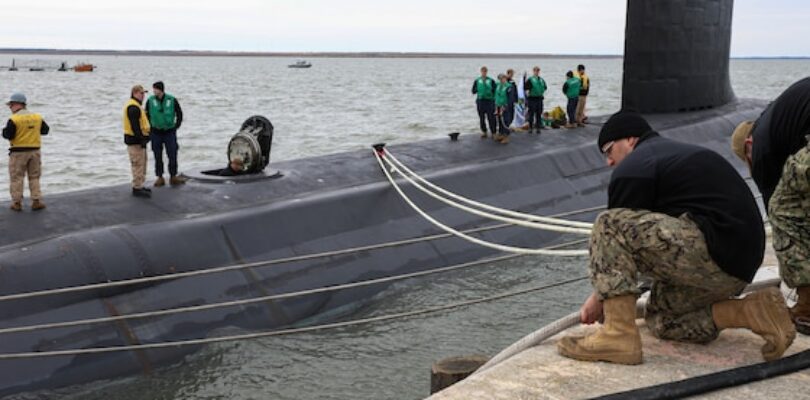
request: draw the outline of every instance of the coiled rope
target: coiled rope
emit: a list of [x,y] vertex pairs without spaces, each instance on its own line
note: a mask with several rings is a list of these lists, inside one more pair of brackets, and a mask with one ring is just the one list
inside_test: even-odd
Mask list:
[[504,293],[478,299],[460,302],[413,311],[397,313],[348,321],[297,328],[207,338],[132,345],[116,346],[34,352],[25,352],[0,354],[0,360],[23,359],[105,353],[125,351],[141,350],[198,345],[232,341],[253,339],[302,333],[353,326],[377,322],[411,317],[439,312],[476,304],[484,303],[574,283],[588,279],[583,276],[553,283]]
[[[400,169],[426,186],[433,190],[451,198],[467,204],[501,214],[523,219],[527,221],[536,221],[565,226],[584,228],[589,230],[593,227],[592,223],[583,222],[530,214],[518,212],[493,206],[470,199],[449,191],[428,181],[417,174],[402,163],[389,151],[385,149],[385,160],[394,163]],[[416,186],[422,190],[422,186],[414,184]],[[409,179],[412,184],[414,183]]]
[[[423,271],[343,284],[334,285],[312,289],[258,297],[193,306],[180,307],[112,316],[32,325],[4,328],[0,328],[0,334],[27,332],[38,330],[70,327],[128,320],[193,312],[252,304],[267,301],[284,299],[320,293],[329,292],[397,281],[463,269],[485,264],[504,261],[523,256],[519,254],[514,254],[490,258],[439,268]],[[550,249],[560,248],[585,243],[589,239],[581,239],[546,247]]]
[[415,211],[425,219],[437,227],[460,238],[479,245],[501,251],[511,253],[531,255],[579,256],[583,256],[588,254],[588,250],[558,250],[534,249],[510,246],[493,243],[470,236],[452,228],[440,222],[429,215],[422,210],[406,195],[393,178],[382,160],[383,154],[374,149],[373,151],[375,158],[386,177],[403,200]]

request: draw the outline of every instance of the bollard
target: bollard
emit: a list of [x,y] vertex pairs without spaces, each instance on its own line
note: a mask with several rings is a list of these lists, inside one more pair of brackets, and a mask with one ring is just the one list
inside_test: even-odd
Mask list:
[[433,394],[442,390],[464,379],[488,361],[489,357],[481,355],[471,355],[467,356],[461,356],[446,358],[438,361],[434,363],[431,369],[431,386],[430,393]]

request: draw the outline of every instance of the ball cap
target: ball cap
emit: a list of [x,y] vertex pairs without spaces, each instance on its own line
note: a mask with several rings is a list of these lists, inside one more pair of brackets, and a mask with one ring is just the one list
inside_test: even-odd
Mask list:
[[731,139],[731,149],[740,159],[747,163],[748,161],[745,152],[745,142],[747,138],[751,136],[754,123],[753,121],[744,121],[737,125],[737,126],[733,132]]
[[633,111],[619,111],[611,116],[603,126],[599,133],[598,142],[599,151],[601,152],[606,143],[617,140],[630,137],[640,137],[646,133],[654,131],[640,113]]
[[145,93],[149,91],[147,90],[145,90],[143,86],[139,84],[135,85],[131,88],[131,94],[133,94],[137,92],[143,92]]
[[10,97],[9,101],[5,104],[9,105],[13,103],[27,104],[27,100],[25,95],[22,93],[13,93]]

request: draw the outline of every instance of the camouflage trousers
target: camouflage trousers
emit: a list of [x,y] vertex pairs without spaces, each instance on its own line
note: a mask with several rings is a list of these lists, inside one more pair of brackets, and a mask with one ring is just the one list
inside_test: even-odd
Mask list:
[[779,262],[780,274],[786,285],[792,288],[810,285],[810,144],[788,158],[783,169],[782,176],[768,204],[769,218],[773,231],[773,246]]
[[740,293],[747,286],[745,282],[724,272],[711,258],[703,234],[695,223],[685,214],[678,218],[645,210],[611,209],[600,214],[596,219],[590,244],[590,279],[600,300],[621,295],[639,294],[637,283],[640,277],[650,278],[653,282],[646,310],[646,321],[648,326],[657,337],[664,339],[700,343],[705,343],[715,339],[719,332],[712,317],[711,304],[726,300]]

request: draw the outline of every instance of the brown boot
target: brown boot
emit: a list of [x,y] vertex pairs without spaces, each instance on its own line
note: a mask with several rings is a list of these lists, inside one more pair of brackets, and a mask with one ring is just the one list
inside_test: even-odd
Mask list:
[[481,137],[480,135],[481,139],[486,139],[488,136],[487,132],[482,132]]
[[12,203],[10,207],[11,210],[19,212],[22,211],[22,206],[21,202],[16,202],[16,201]]
[[785,351],[793,343],[796,333],[783,297],[779,289],[774,287],[770,287],[750,294],[743,299],[728,300],[713,304],[712,313],[715,324],[719,330],[730,328],[746,328],[761,336],[766,342],[761,349],[764,359],[770,361],[780,358]]
[[558,352],[563,356],[583,361],[601,361],[633,365],[642,363],[641,337],[635,321],[636,313],[636,295],[625,295],[607,299],[603,302],[605,321],[604,325],[592,334],[585,337],[568,336],[561,339],[557,344]]
[[161,176],[159,176],[155,181],[153,186],[156,187],[161,187],[165,185],[165,181],[163,177]]
[[33,200],[31,207],[32,211],[38,211],[46,208],[46,205],[40,200]]
[[172,176],[170,179],[170,183],[173,187],[174,186],[185,184],[186,180],[184,177],[178,176]]
[[509,142],[509,135],[505,135],[507,136],[503,136],[503,137],[500,141],[501,144],[508,144]]
[[801,286],[796,288],[796,290],[798,297],[797,302],[790,310],[791,317],[795,325],[797,331],[805,335],[810,335],[810,286]]

